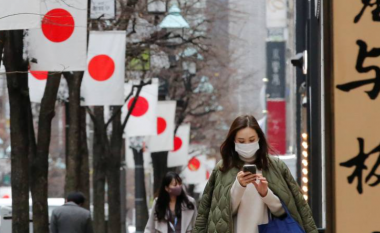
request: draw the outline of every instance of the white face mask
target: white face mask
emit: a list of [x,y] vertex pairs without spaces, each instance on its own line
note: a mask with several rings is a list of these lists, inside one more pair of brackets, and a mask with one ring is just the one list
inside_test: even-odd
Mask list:
[[240,157],[243,161],[248,162],[247,160],[251,160],[249,162],[255,159],[255,154],[259,149],[260,147],[258,141],[255,142],[247,144],[235,143],[235,148],[236,152],[240,155]]

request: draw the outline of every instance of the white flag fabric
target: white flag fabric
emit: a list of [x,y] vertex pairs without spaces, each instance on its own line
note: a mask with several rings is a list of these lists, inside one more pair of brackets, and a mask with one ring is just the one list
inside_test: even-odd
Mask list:
[[185,183],[188,184],[197,184],[203,182],[207,180],[206,178],[207,168],[206,169],[207,163],[207,157],[204,155],[200,156],[196,156],[191,158],[188,162],[188,164],[183,172],[183,174],[185,178]]
[[48,76],[48,72],[46,71],[30,71],[28,75],[28,81],[29,91],[30,101],[36,103],[41,103],[41,101],[43,97],[47,81]]
[[0,0],[0,30],[17,30],[26,29],[39,28],[41,24],[40,11],[40,0]]
[[[143,87],[137,100],[136,105],[131,114],[125,129],[125,133],[128,137],[143,136],[148,136],[157,135],[157,113],[158,91],[158,79],[154,78],[151,84]],[[123,120],[127,114],[129,109],[133,103],[134,97],[131,97],[127,102],[122,108],[123,114]],[[133,83],[130,82],[125,84],[125,95],[128,95],[132,89]],[[136,93],[136,89],[134,93]]]
[[175,121],[176,101],[159,101],[157,109],[157,136],[153,136],[149,137],[148,147],[150,152],[154,152],[167,151],[173,150],[174,145],[173,142],[175,126]]
[[92,31],[90,34],[87,62],[87,68],[81,86],[81,94],[83,98],[81,105],[86,106],[124,105],[124,89],[125,67],[126,35],[126,31]]
[[173,150],[169,152],[168,157],[167,163],[168,167],[172,167],[183,166],[188,164],[188,155],[190,136],[190,124],[183,124],[178,128],[177,133],[174,139],[174,148]]
[[[128,137],[126,138],[125,139],[125,145],[126,161],[127,167],[133,169],[135,168],[135,163],[133,151],[130,147],[130,141]],[[145,150],[143,154],[144,162],[144,168],[152,167],[151,166],[152,162],[150,152],[151,151]]]
[[31,67],[31,70],[38,71],[42,70],[47,71],[84,71],[86,67],[87,23],[87,1],[67,0],[63,1],[49,0],[45,0],[41,2],[42,23],[40,29],[30,29],[26,37],[27,51]]

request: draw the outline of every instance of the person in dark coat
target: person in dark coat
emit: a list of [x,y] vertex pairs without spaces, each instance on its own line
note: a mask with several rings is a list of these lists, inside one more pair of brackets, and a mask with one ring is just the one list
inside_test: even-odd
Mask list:
[[82,207],[85,202],[85,198],[83,194],[79,192],[72,192],[67,197],[67,201],[64,205],[53,210],[51,218],[50,227],[50,233],[93,233],[91,215],[90,211]]

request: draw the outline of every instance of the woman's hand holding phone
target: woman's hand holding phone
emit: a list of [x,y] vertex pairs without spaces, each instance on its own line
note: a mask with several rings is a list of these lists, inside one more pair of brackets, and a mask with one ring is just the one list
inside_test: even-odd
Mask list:
[[[259,194],[263,197],[264,197],[267,195],[268,191],[268,182],[265,177],[264,177],[260,174],[252,174],[251,172],[247,172],[241,171],[237,174],[237,179],[238,181],[242,187],[246,187],[248,184],[252,183],[255,187]],[[257,180],[261,181],[257,183],[256,180]]]
[[250,173],[252,172],[248,172],[240,171],[237,175],[237,179],[241,186],[245,187],[250,183],[251,183],[255,182],[256,178],[257,175],[255,174]]

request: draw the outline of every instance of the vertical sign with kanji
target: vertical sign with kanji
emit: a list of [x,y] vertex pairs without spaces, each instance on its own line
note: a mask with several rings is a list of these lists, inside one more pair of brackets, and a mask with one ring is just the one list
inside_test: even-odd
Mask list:
[[359,233],[371,233],[380,231],[379,221],[380,217],[380,132],[379,128],[380,120],[380,32],[380,0],[355,0],[347,2],[346,0],[333,0],[333,41],[334,103],[334,128],[335,136],[334,143],[335,197],[335,232]]
[[267,102],[267,137],[269,142],[278,155],[286,155],[286,102],[285,98],[286,78],[286,73],[285,52],[286,48],[285,41],[267,41],[267,82],[266,86]]
[[271,99],[278,98],[285,98],[285,79],[286,75],[285,50],[286,48],[285,41],[279,42],[273,42],[269,41],[271,42],[267,42],[267,77],[268,81],[267,86],[267,93]]

